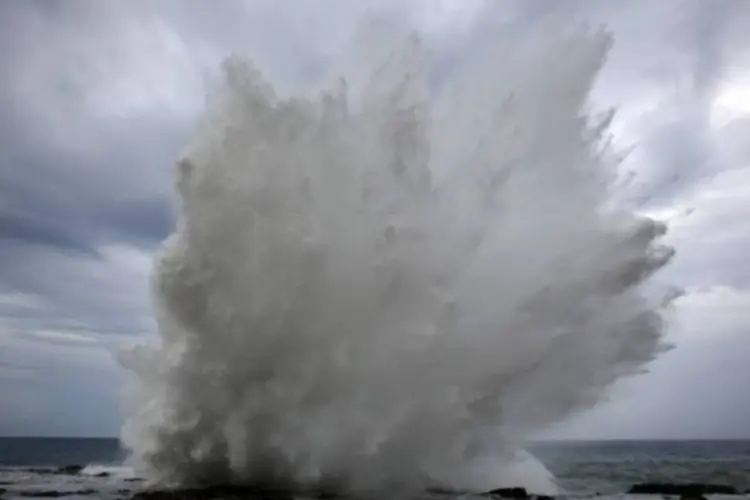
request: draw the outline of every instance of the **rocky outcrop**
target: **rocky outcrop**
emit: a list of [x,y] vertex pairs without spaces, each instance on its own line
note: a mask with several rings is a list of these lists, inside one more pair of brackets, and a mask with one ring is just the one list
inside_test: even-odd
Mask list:
[[64,475],[77,475],[85,468],[81,465],[74,464],[72,465],[68,465],[59,467],[54,473]]
[[15,492],[16,495],[21,497],[40,498],[55,498],[71,496],[87,496],[96,494],[98,492],[93,489],[84,489],[80,490],[24,490]]
[[530,494],[525,488],[519,487],[513,487],[511,488],[499,488],[483,493],[483,496],[490,496],[498,498],[511,499],[515,500],[519,499],[523,500],[527,499],[532,500],[553,500],[554,497],[546,495],[542,495]]
[[627,494],[654,494],[676,496],[687,498],[696,499],[711,494],[736,495],[740,493],[737,489],[728,485],[696,483],[687,483],[683,484],[675,483],[641,483],[633,485],[629,490]]
[[[356,498],[356,495],[351,497],[334,491],[318,490],[300,492],[281,489],[274,489],[243,486],[213,486],[204,488],[163,490],[145,490],[134,493],[129,500],[241,500],[249,498],[258,498],[278,500],[291,500],[299,497],[301,492],[303,497],[320,500]],[[480,494],[484,496],[499,499],[522,500],[555,500],[550,496],[530,494],[526,489],[519,487],[512,488],[499,488]],[[431,495],[447,495],[454,497],[468,493],[436,489],[430,489],[426,491]]]
[[[132,496],[130,500],[245,500],[249,498],[261,498],[271,500],[292,500],[296,497],[293,492],[272,489],[243,486],[233,486],[211,486],[203,488],[164,490],[145,490],[137,492]],[[320,499],[333,498],[337,495],[324,492],[318,492],[307,496]]]
[[497,488],[483,494],[487,496],[492,496],[504,498],[515,499],[526,499],[531,497],[528,493],[526,489],[521,487],[514,487],[510,488]]

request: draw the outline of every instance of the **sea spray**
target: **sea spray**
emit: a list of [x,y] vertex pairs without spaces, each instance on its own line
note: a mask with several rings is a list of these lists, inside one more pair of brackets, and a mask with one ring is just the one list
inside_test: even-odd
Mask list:
[[153,275],[154,304],[160,339],[124,354],[123,363],[132,372],[123,437],[137,471],[159,485],[241,482],[331,484],[344,488],[435,485],[477,489],[522,483],[538,491],[552,488],[543,467],[518,448],[519,439],[596,403],[613,381],[642,369],[662,348],[664,301],[644,292],[649,277],[669,260],[673,251],[658,243],[666,227],[612,203],[618,179],[618,157],[608,144],[607,128],[611,115],[589,117],[587,98],[612,41],[606,32],[579,31],[496,43],[436,83],[430,72],[432,62],[417,37],[408,37],[378,59],[360,59],[357,69],[318,94],[280,96],[250,61],[235,57],[224,62],[224,82],[175,171],[180,220],[156,260]]

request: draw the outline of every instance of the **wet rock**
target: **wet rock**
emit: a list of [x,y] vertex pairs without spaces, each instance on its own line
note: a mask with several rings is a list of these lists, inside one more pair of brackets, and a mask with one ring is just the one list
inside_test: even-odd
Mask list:
[[212,487],[186,489],[164,490],[146,490],[138,492],[131,496],[131,500],[245,500],[249,498],[293,500],[295,496],[289,492],[285,491],[265,489],[243,486],[210,486]]
[[527,499],[531,498],[526,489],[519,487],[514,487],[512,488],[502,488],[494,489],[490,491],[485,493],[484,495],[495,496],[504,498],[519,499]]
[[[208,487],[165,490],[146,490],[136,491],[130,496],[130,500],[241,500],[252,499],[275,500],[293,500],[300,497],[319,500],[327,500],[339,498],[348,498],[343,494],[330,489],[294,490],[282,488],[273,488],[252,486],[226,485]],[[497,488],[481,495],[505,499],[520,500],[556,500],[551,496],[529,494],[525,488],[516,487],[514,488]],[[449,495],[453,498],[467,493],[440,489],[429,489],[426,491],[432,495]],[[119,493],[131,493],[121,489]]]
[[51,468],[24,468],[23,470],[28,473],[33,474],[45,475],[58,473],[59,469]]
[[98,492],[93,489],[85,489],[81,490],[32,490],[20,491],[16,493],[18,496],[36,498],[56,498],[70,496],[86,496],[95,494]]
[[738,490],[732,486],[716,484],[690,483],[683,484],[665,483],[640,483],[632,486],[627,494],[653,494],[679,496],[684,498],[697,499],[701,498],[705,495],[713,494],[734,495],[739,494]]
[[99,478],[103,478],[110,477],[111,475],[111,473],[107,472],[101,472],[99,473],[94,475],[93,477]]
[[68,465],[66,466],[59,467],[56,471],[57,474],[73,475],[77,475],[82,471],[84,467],[80,465]]
[[437,487],[430,487],[425,490],[428,494],[435,496],[438,495],[443,495],[447,496],[456,497],[464,495],[471,494],[471,492],[467,491],[456,490]]

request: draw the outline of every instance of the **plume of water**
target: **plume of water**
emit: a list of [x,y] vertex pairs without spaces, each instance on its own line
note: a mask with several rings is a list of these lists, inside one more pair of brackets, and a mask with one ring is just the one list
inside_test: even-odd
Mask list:
[[640,371],[662,348],[664,301],[648,297],[643,285],[673,254],[659,242],[665,226],[611,203],[617,184],[618,157],[609,146],[606,130],[612,114],[592,118],[586,111],[589,91],[610,47],[610,36],[602,31],[580,31],[499,43],[462,66],[437,86],[430,78],[431,59],[415,36],[394,44],[378,58],[360,59],[357,69],[317,94],[280,97],[248,60],[231,57],[223,66],[225,82],[175,171],[180,221],[154,263],[153,294],[160,341],[128,352],[122,360],[133,376],[123,437],[138,471],[158,484],[198,484],[232,481],[286,481],[302,484],[334,481],[339,487],[371,487],[395,484],[481,488],[525,481],[532,489],[550,489],[527,477],[545,469],[517,448],[519,439],[596,402],[616,379]]

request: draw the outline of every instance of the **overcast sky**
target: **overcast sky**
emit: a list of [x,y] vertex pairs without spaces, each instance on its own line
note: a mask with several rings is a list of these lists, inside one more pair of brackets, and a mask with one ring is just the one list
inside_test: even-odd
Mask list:
[[648,374],[617,386],[609,403],[554,430],[555,437],[750,437],[750,161],[750,2],[739,0],[651,0],[607,2],[524,0],[239,1],[189,0],[138,1],[76,0],[3,0],[0,4],[0,366],[0,435],[116,435],[119,430],[118,399],[122,375],[112,354],[121,346],[155,333],[146,289],[153,250],[171,229],[171,163],[187,140],[203,105],[204,91],[222,58],[234,51],[250,55],[279,82],[301,83],[321,74],[367,12],[422,31],[436,50],[460,58],[484,32],[527,29],[552,8],[576,21],[606,22],[615,35],[615,48],[592,96],[596,105],[619,105],[621,112],[614,126],[619,144],[638,146],[626,163],[649,186],[651,212],[672,219],[670,239],[679,255],[660,279],[684,286],[690,293],[678,302],[669,338],[677,347],[655,363]]

